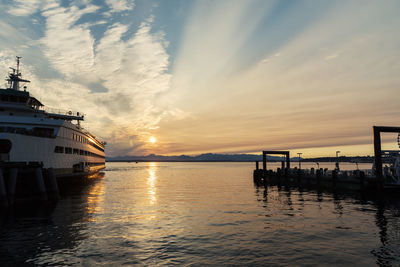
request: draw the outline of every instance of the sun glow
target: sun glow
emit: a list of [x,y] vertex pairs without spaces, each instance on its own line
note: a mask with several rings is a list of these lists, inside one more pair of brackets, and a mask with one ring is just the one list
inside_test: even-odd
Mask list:
[[156,138],[152,136],[151,138],[150,136],[149,142],[154,144],[156,142]]

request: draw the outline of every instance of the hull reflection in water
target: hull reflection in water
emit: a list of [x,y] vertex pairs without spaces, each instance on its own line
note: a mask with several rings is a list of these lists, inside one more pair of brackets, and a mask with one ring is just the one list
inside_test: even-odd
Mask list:
[[[295,243],[304,245],[303,251],[307,247],[311,247],[316,250],[308,252],[311,259],[322,253],[315,244],[320,246],[322,241],[328,242],[330,252],[321,254],[325,257],[324,263],[329,265],[346,264],[369,265],[375,263],[381,266],[392,266],[400,263],[400,240],[398,240],[400,207],[400,199],[395,196],[378,197],[369,198],[363,193],[354,191],[348,192],[325,191],[313,189],[309,191],[301,187],[279,185],[265,187],[255,183],[256,194],[266,212],[265,217],[278,217],[283,215],[294,219],[288,219],[284,226],[279,225],[279,231],[285,229],[292,234],[301,229],[303,231],[301,240],[296,241],[296,238],[280,236],[284,239],[294,239]],[[363,243],[370,239],[375,240],[375,244],[369,249],[367,244]],[[308,263],[306,259],[302,264],[312,264],[313,259]],[[346,245],[352,249],[346,252]],[[353,253],[357,257],[350,257]],[[276,199],[280,200],[277,206]],[[310,229],[317,226],[317,229]],[[319,249],[327,249],[322,247]]]
[[95,179],[87,184],[69,188],[57,205],[52,207],[34,206],[23,209],[16,206],[14,213],[3,214],[0,235],[0,265],[43,264],[66,265],[136,265],[155,266],[162,265],[231,265],[235,266],[296,265],[316,265],[320,263],[327,265],[398,265],[400,261],[400,242],[398,237],[400,222],[399,200],[388,198],[379,201],[360,195],[350,195],[280,186],[258,187],[253,184],[252,172],[254,163],[108,163],[104,178]]
[[98,173],[88,177],[87,179],[76,179],[74,184],[71,180],[63,186],[62,199],[55,204],[47,203],[31,203],[33,204],[22,203],[15,205],[12,210],[3,211],[0,215],[0,222],[1,228],[0,233],[0,266],[13,266],[27,264],[54,264],[58,265],[67,264],[78,264],[82,261],[78,258],[68,257],[88,235],[88,230],[87,223],[95,220],[93,215],[101,210],[97,209],[102,201],[104,186],[102,179],[105,173]]

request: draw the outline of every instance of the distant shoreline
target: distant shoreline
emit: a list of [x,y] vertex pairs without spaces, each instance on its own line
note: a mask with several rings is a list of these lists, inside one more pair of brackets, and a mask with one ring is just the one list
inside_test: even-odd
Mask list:
[[[149,160],[151,159],[146,160],[140,159],[142,160],[106,160],[106,162],[126,162],[130,163],[135,162],[186,162],[236,162],[255,162],[257,161],[262,162],[262,158],[261,160]],[[318,162],[335,163],[336,159],[334,158],[332,159],[327,160],[309,159],[303,159],[300,161],[306,163],[308,162],[312,163],[314,162]],[[373,160],[368,161],[364,160],[360,161],[343,160],[339,160],[340,163],[373,163]],[[280,160],[267,160],[267,162],[280,162],[284,159]],[[291,162],[299,162],[296,158],[295,160],[291,160]]]
[[[158,155],[152,154],[144,156],[122,156],[110,157],[106,158],[106,162],[254,162],[258,161],[262,162],[263,159],[261,154],[256,155],[252,154],[219,154],[208,153],[194,156],[183,155],[175,156],[168,156]],[[351,157],[341,156],[337,158],[335,157],[326,157],[306,158],[292,157],[291,160],[293,162],[298,162],[299,160],[303,162],[333,162],[340,161],[338,162],[367,163],[371,163],[374,161],[374,157],[368,156],[357,156]],[[267,162],[280,162],[284,160],[284,157],[267,155]]]

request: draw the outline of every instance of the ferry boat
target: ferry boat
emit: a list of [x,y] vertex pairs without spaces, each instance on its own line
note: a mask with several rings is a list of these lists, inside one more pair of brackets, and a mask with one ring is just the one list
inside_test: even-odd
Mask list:
[[4,89],[0,89],[0,164],[26,163],[34,163],[39,164],[44,168],[53,168],[56,177],[63,177],[91,174],[99,171],[105,167],[105,143],[81,127],[80,122],[84,120],[84,114],[78,112],[54,110],[49,108],[45,108],[43,104],[29,93],[26,86],[20,87],[20,83],[29,83],[29,80],[23,79],[19,68],[20,64],[20,57],[17,57],[17,67],[12,69],[7,78],[8,86]]

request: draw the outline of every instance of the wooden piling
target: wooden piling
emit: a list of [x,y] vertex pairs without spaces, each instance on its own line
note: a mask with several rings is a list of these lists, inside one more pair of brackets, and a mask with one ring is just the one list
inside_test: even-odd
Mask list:
[[316,171],[316,180],[318,186],[320,183],[321,178],[322,174],[322,169],[320,169]]
[[47,200],[47,197],[45,185],[44,183],[42,169],[40,168],[36,168],[35,171],[35,176],[37,183],[40,195],[42,200]]
[[4,170],[0,169],[0,206],[5,207],[9,206],[8,205],[7,193],[5,184],[4,179],[3,171]]
[[263,170],[257,169],[259,170],[254,170],[253,174],[253,178],[255,182],[260,182],[262,180],[263,176]]
[[48,170],[47,168],[47,172],[49,180],[50,188],[49,192],[52,196],[54,198],[58,199],[59,197],[59,190],[56,178],[54,173],[54,169],[53,168],[49,168]]
[[332,173],[332,183],[333,187],[336,187],[337,183],[337,178],[338,174],[336,170],[333,170]]
[[266,154],[264,153],[263,153],[263,175],[265,180],[266,176],[267,166],[266,158]]
[[301,181],[302,171],[301,169],[297,169],[297,181],[300,185]]
[[364,189],[365,185],[365,175],[364,171],[360,171],[359,173],[360,185],[360,189]]

